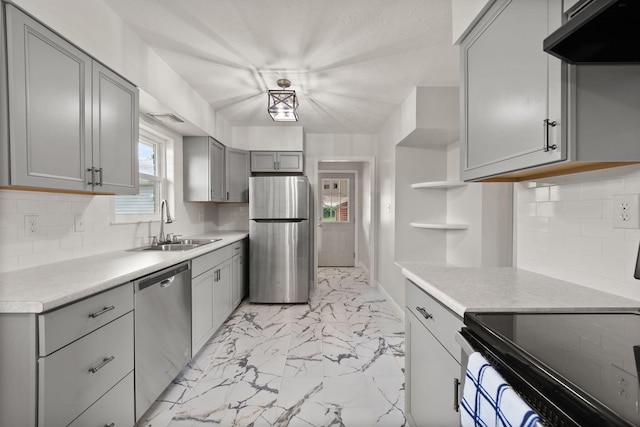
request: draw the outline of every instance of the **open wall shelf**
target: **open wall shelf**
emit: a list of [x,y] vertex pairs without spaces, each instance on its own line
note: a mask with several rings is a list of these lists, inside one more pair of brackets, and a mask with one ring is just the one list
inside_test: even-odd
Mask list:
[[421,223],[413,222],[409,224],[415,228],[437,229],[454,230],[464,230],[468,228],[468,224],[459,224],[437,223]]
[[442,189],[458,187],[467,185],[467,183],[458,181],[433,181],[429,182],[424,182],[411,184],[411,188],[418,189]]

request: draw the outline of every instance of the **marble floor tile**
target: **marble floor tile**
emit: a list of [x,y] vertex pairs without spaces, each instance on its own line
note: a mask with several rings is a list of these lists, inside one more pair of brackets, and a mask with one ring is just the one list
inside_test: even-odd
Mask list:
[[366,272],[357,268],[319,268],[318,285],[311,291],[309,304],[258,304],[242,303],[138,423],[138,427],[190,427],[209,425],[248,427],[270,426],[287,427],[314,427],[329,426],[362,427],[370,426],[399,427],[405,425],[404,406],[404,325],[401,317],[378,290],[369,286]]

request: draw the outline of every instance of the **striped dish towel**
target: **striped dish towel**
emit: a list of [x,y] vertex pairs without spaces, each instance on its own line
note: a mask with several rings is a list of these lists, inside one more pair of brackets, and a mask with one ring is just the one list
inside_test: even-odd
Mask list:
[[474,352],[469,356],[463,393],[461,417],[461,427],[532,427],[540,422],[539,416],[517,394],[479,352]]

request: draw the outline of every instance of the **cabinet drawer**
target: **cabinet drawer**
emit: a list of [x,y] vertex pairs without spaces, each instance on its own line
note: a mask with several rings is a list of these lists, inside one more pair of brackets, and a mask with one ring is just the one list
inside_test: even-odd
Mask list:
[[110,389],[127,374],[133,370],[133,313],[130,312],[77,341],[46,357],[40,358],[38,362],[39,379],[38,396],[38,408],[39,426],[54,427],[67,425]]
[[233,245],[229,245],[213,251],[193,259],[192,262],[192,279],[232,257],[234,253]]
[[463,327],[462,319],[450,311],[421,289],[411,281],[406,280],[406,297],[407,307],[460,364],[461,360],[460,347],[455,340],[455,332],[459,330]]
[[50,312],[38,316],[39,326],[39,356],[45,356],[93,331],[119,317],[133,309],[133,285],[129,283]]
[[135,425],[134,402],[134,373],[131,372],[115,386],[70,424],[69,427],[103,427],[112,425],[116,427],[122,426],[127,427]]

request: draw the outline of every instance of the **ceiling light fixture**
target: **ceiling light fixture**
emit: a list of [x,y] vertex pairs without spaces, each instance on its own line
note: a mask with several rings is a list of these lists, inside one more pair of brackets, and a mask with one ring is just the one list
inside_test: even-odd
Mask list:
[[274,121],[298,121],[298,115],[297,110],[298,106],[298,102],[295,90],[286,90],[292,83],[286,79],[279,79],[277,82],[278,86],[283,89],[277,90],[268,90],[268,111]]

